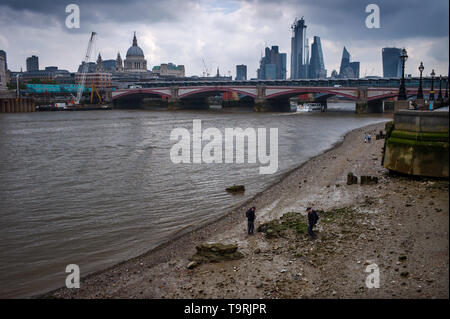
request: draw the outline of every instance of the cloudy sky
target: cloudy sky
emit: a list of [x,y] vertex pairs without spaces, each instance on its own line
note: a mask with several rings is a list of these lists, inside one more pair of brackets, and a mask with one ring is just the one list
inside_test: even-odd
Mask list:
[[[119,51],[124,59],[126,52],[132,41],[133,31],[137,33],[138,45],[143,49],[150,68],[161,63],[171,62],[185,65],[187,75],[202,75],[204,59],[210,72],[214,74],[218,65],[222,74],[235,76],[235,64],[247,64],[249,77],[255,77],[259,59],[265,46],[278,45],[281,52],[287,52],[289,71],[291,27],[294,18],[304,16],[307,26],[307,34],[311,44],[313,35],[321,36],[325,65],[329,76],[333,69],[339,69],[342,50],[345,45],[354,60],[361,62],[361,75],[382,75],[381,48],[391,46],[404,47],[408,50],[407,73],[418,74],[417,66],[423,61],[426,75],[434,68],[437,74],[447,74],[449,57],[449,0],[441,0],[258,0],[60,0],[0,0],[0,48],[7,52],[9,70],[25,69],[25,58],[34,54],[39,56],[40,68],[53,65],[72,71],[76,70],[84,55],[91,30],[99,33],[94,48],[93,60],[100,53],[104,59],[114,59]],[[372,3],[380,7],[380,29],[366,29],[365,22],[367,15],[364,8]],[[68,15],[65,11],[66,6],[73,3],[80,7],[80,29],[66,29],[65,20]]]

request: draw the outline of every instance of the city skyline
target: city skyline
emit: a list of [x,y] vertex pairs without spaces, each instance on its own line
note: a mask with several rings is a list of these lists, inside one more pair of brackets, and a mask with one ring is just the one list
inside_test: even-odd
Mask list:
[[[6,0],[0,4],[0,28],[7,31],[0,35],[0,48],[7,52],[9,69],[15,71],[26,68],[26,58],[37,54],[41,67],[56,65],[61,69],[76,71],[82,59],[90,31],[98,32],[98,39],[94,48],[92,62],[100,52],[104,60],[115,59],[119,51],[123,57],[130,44],[130,33],[137,31],[150,71],[153,66],[169,62],[186,65],[186,76],[201,75],[204,67],[202,62],[204,58],[209,69],[214,71],[218,65],[225,75],[230,70],[234,76],[237,64],[247,64],[248,78],[255,78],[261,52],[267,46],[275,45],[289,57],[291,53],[291,36],[290,23],[297,17],[304,16],[308,24],[308,39],[311,44],[314,35],[320,36],[322,44],[324,63],[330,75],[333,70],[339,70],[342,50],[344,46],[352,53],[352,59],[361,62],[360,76],[371,75],[382,76],[382,47],[407,47],[409,58],[406,64],[406,73],[418,75],[417,67],[423,60],[426,76],[433,68],[437,74],[448,74],[448,2],[431,1],[419,15],[421,3],[417,2],[414,12],[404,0],[394,4],[380,0],[381,29],[366,29],[364,22],[368,14],[364,11],[367,4],[362,1],[340,1],[347,4],[346,12],[327,0],[327,7],[336,8],[333,16],[327,16],[320,4],[314,4],[309,1],[283,1],[279,4],[272,1],[154,1],[148,2],[130,1],[126,5],[112,0],[107,4],[78,1],[81,12],[81,29],[67,29],[64,24],[66,16],[65,3],[51,6],[49,1],[43,1],[38,7],[30,1],[15,2]],[[419,29],[414,21],[415,17],[423,22]],[[287,62],[288,78],[290,74],[290,58]],[[130,15],[137,10],[137,16]]]

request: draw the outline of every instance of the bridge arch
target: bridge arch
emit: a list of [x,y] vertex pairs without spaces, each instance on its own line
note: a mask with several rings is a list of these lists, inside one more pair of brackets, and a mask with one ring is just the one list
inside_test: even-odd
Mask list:
[[141,95],[154,96],[158,96],[164,99],[168,99],[171,96],[169,92],[167,92],[160,90],[149,88],[140,88],[136,89],[133,89],[119,90],[113,94],[112,99],[114,100],[126,97],[138,96]]
[[302,94],[315,93],[321,93],[328,96],[332,96],[336,95],[348,98],[356,101],[358,97],[357,92],[357,88],[347,88],[343,91],[335,90],[332,88],[292,88],[294,89],[289,89],[276,92],[269,94],[266,93],[266,99],[272,99],[289,98],[297,96]]
[[229,92],[235,92],[244,95],[246,95],[252,98],[256,98],[257,94],[256,93],[256,89],[242,88],[235,87],[219,86],[210,86],[212,87],[189,88],[184,90],[184,93],[181,88],[178,96],[180,99],[185,98],[189,98],[206,97],[211,96],[218,93]]

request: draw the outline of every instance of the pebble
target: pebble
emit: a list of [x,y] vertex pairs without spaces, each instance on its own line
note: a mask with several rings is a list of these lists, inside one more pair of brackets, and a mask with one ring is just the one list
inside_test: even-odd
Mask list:
[[189,269],[192,269],[196,267],[198,265],[197,262],[193,261],[191,262],[187,265],[188,270]]

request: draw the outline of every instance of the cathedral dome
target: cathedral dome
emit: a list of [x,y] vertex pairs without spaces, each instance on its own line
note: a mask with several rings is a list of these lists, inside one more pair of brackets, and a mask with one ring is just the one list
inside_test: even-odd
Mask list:
[[124,71],[129,72],[147,72],[147,62],[144,56],[143,50],[137,45],[137,43],[136,34],[134,34],[132,46],[129,48],[126,54],[126,58],[124,62]]
[[128,50],[126,54],[127,58],[129,56],[142,56],[143,58],[144,54],[143,51],[140,47],[136,46],[131,46]]
[[129,48],[126,54],[127,58],[129,56],[133,56],[144,57],[144,55],[143,50],[137,45],[137,41],[136,36],[135,34],[133,40],[133,45]]

